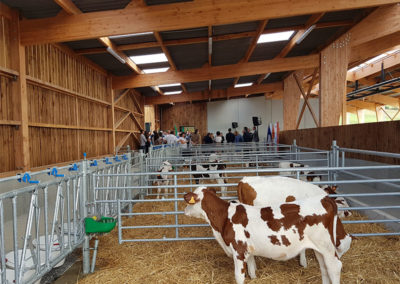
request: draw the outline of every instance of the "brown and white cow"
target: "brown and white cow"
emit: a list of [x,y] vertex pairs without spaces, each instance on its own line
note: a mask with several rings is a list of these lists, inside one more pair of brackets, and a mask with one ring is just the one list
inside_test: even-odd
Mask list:
[[[253,176],[251,177],[244,177],[239,183],[237,189],[238,198],[241,203],[257,206],[268,206],[276,204],[281,204],[285,202],[290,202],[307,198],[316,197],[325,197],[328,193],[316,185],[296,179],[280,176],[265,177],[257,176]],[[307,267],[307,263],[305,251],[300,253],[300,263],[303,267]],[[339,257],[347,251],[339,246]],[[338,216],[340,217],[343,211],[339,211]],[[341,243],[342,241],[339,237],[338,241]]]
[[[333,198],[336,203],[338,208],[346,208],[350,207],[344,197],[333,197],[331,195],[331,198]],[[337,186],[325,185],[324,186],[320,186],[327,194],[334,195],[336,194]],[[338,213],[339,218],[343,218],[352,216],[352,214],[350,210],[339,210]]]
[[[164,161],[162,165],[160,167],[158,171],[160,174],[158,175],[157,176],[157,181],[154,183],[158,185],[157,194],[157,199],[159,199],[160,198],[161,188],[162,185],[169,185],[169,182],[170,176],[165,174],[161,174],[163,173],[171,172],[173,170],[172,166],[168,161]],[[165,188],[164,191],[164,197],[167,197],[167,195],[169,192],[169,188]]]
[[337,206],[328,196],[309,198],[303,200],[263,207],[250,206],[245,204],[225,201],[218,197],[213,190],[203,187],[199,187],[193,192],[185,193],[184,198],[187,204],[185,215],[204,219],[211,225],[214,236],[228,256],[233,257],[235,268],[235,278],[237,284],[244,284],[246,264],[250,278],[256,278],[256,265],[254,257],[259,256],[270,258],[276,260],[287,260],[293,258],[306,249],[313,249],[320,265],[323,283],[329,283],[336,284],[340,283],[340,276],[342,264],[337,255],[338,238],[347,240],[346,246],[350,247],[351,239],[345,232],[342,224],[337,217]]

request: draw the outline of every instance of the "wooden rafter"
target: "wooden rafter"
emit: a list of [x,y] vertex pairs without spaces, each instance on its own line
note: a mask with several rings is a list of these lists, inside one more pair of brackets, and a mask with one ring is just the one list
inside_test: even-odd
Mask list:
[[169,71],[163,73],[113,77],[113,89],[117,89],[132,88],[180,82],[180,83],[211,80],[251,75],[255,75],[264,73],[297,70],[308,68],[316,68],[319,64],[319,55],[317,54],[313,55],[285,58],[280,58],[269,60],[234,64],[230,65],[216,66],[209,67],[207,66],[200,68],[187,70]]
[[386,95],[376,94],[378,95],[374,95],[366,97],[365,98],[366,101],[373,102],[385,105],[389,105],[395,107],[399,107],[400,99],[398,98],[391,97]]
[[127,113],[120,118],[115,124],[114,127],[117,128],[131,115],[131,112],[129,112]]
[[120,141],[117,146],[117,149],[118,151],[129,138],[132,134],[134,137],[133,133],[129,133],[125,135]]
[[143,111],[140,106],[139,102],[137,100],[136,95],[138,94],[136,90],[131,90],[131,92],[129,93],[136,107],[139,112],[139,113],[143,115]]
[[[256,32],[256,34],[253,39],[243,59],[242,58],[242,62],[248,62],[248,61],[253,53],[258,42],[259,38],[264,31],[266,26],[268,22],[268,20],[264,20],[262,21],[261,21]],[[236,77],[238,78],[235,78],[233,85],[236,85],[240,78],[241,77]]]
[[[319,127],[319,124],[315,114],[311,106],[308,101],[308,97],[305,93],[302,85],[299,78],[298,77],[296,73],[294,73],[294,77],[300,91],[305,103],[307,106],[312,116],[316,126]],[[309,88],[310,93],[311,92],[311,88]]]
[[[261,0],[253,0],[250,6],[248,0],[221,0],[217,1],[211,0],[204,0],[149,7],[135,6],[124,9],[89,13],[67,16],[58,16],[51,18],[28,20],[21,20],[21,44],[26,45],[53,42],[62,42],[116,35],[136,33],[151,31],[159,31],[194,28],[201,26],[230,24],[234,22],[244,22],[270,18],[280,18],[306,14],[312,14],[330,11],[336,11],[376,6],[393,3],[397,3],[398,0],[360,0],[346,1],[328,0],[324,1],[316,0],[300,0],[296,1],[284,0],[269,1]],[[151,22],[147,19],[158,19]]]
[[225,99],[228,97],[234,97],[243,96],[247,94],[253,94],[268,93],[275,92],[283,90],[283,86],[282,82],[277,82],[275,83],[265,84],[249,86],[249,87],[236,88],[232,87],[226,89],[189,93],[184,94],[167,96],[159,97],[145,97],[145,105],[164,104],[175,102],[185,102],[206,100],[217,99]]
[[75,15],[80,14],[82,13],[78,7],[70,0],[54,0],[58,5],[62,7],[63,10],[67,13],[71,15]]
[[[174,40],[164,40],[163,43],[165,46],[186,45],[198,43],[208,43],[208,37],[197,37],[195,38],[184,39]],[[257,32],[255,31],[251,31],[249,32],[245,32],[229,34],[213,36],[213,42],[218,41],[222,41],[242,38],[255,37]],[[119,51],[130,50],[142,49],[146,48],[159,47],[159,42],[146,42],[144,43],[138,43],[118,45],[117,48]],[[315,29],[323,28],[348,26],[353,24],[353,21],[333,21],[331,22],[317,23]],[[88,48],[86,49],[81,49],[75,50],[76,54],[82,55],[91,54],[99,54],[107,52],[105,48]],[[304,29],[305,25],[297,25],[293,26],[279,28],[272,28],[267,30],[268,33],[270,33],[293,30],[296,31],[302,29]]]
[[386,69],[400,64],[400,53],[395,53],[390,55],[375,62],[371,63],[366,66],[354,71],[348,71],[347,74],[347,80],[350,81],[355,81],[368,76],[372,75],[381,71],[383,65],[384,70],[385,69]]

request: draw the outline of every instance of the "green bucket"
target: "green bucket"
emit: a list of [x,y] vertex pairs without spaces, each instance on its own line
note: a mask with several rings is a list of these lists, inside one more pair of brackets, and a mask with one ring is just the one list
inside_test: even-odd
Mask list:
[[117,222],[114,218],[110,217],[101,217],[101,219],[97,220],[87,217],[89,218],[85,218],[85,230],[86,234],[97,233],[107,233],[114,229],[114,226],[115,228]]

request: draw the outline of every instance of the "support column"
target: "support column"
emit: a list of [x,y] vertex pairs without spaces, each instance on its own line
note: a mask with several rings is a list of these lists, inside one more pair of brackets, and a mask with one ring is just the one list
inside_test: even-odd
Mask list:
[[328,126],[335,126],[339,125],[340,117],[342,117],[342,124],[346,124],[346,80],[347,70],[350,53],[350,35],[346,34],[326,48],[321,52],[320,63],[320,107],[319,118],[321,127]]
[[[296,126],[300,101],[300,91],[293,74],[292,74],[284,80],[283,103],[283,114],[284,130],[292,130],[296,129]],[[303,71],[296,71],[295,73],[301,81],[303,78]]]
[[115,92],[112,88],[111,80],[110,76],[107,80],[107,88],[108,88],[110,92],[111,108],[111,117],[109,117],[109,119],[111,122],[112,131],[111,144],[112,148],[110,152],[114,154],[115,156],[116,152],[116,147],[115,128]]
[[28,117],[28,101],[26,79],[26,74],[25,47],[20,44],[19,19],[18,13],[13,11],[11,26],[12,25],[10,42],[11,46],[11,60],[13,69],[19,72],[19,75],[12,87],[13,89],[14,118],[21,121],[21,125],[18,130],[15,139],[16,151],[15,155],[16,167],[21,170],[29,170],[30,166],[29,136]]

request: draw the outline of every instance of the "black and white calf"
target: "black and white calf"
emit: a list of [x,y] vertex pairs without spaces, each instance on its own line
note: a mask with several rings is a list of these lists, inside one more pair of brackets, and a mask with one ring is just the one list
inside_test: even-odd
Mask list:
[[[226,168],[226,164],[223,164],[221,160],[218,159],[217,155],[213,154],[211,154],[209,158],[209,163],[203,164],[201,164],[191,165],[191,171],[194,172],[210,171],[225,170]],[[220,173],[215,174],[198,174],[194,173],[191,175],[195,178],[195,183],[198,184],[201,178],[213,179],[219,184],[225,184],[225,178],[224,180],[225,175]],[[222,187],[221,188],[221,192],[222,196],[226,196],[226,192],[227,188],[224,186]]]
[[[161,174],[163,173],[171,172],[173,170],[172,166],[168,161],[164,161],[162,165],[160,167],[158,171],[160,174],[158,175],[157,176],[157,181],[154,182],[158,185],[157,194],[157,199],[159,199],[160,198],[161,188],[160,186],[165,185],[163,186],[169,185],[169,179],[172,177],[169,175]],[[165,188],[164,191],[164,196],[167,197],[167,195],[169,192],[169,188]]]
[[[300,177],[299,179],[303,181],[316,182],[317,182],[321,181],[322,177],[314,172],[311,172],[306,169],[310,166],[309,165],[287,161],[283,161],[285,162],[279,162],[278,167],[281,168],[304,168],[299,173]],[[292,175],[295,179],[297,171],[292,171],[294,172],[281,172],[278,174],[283,175]]]

